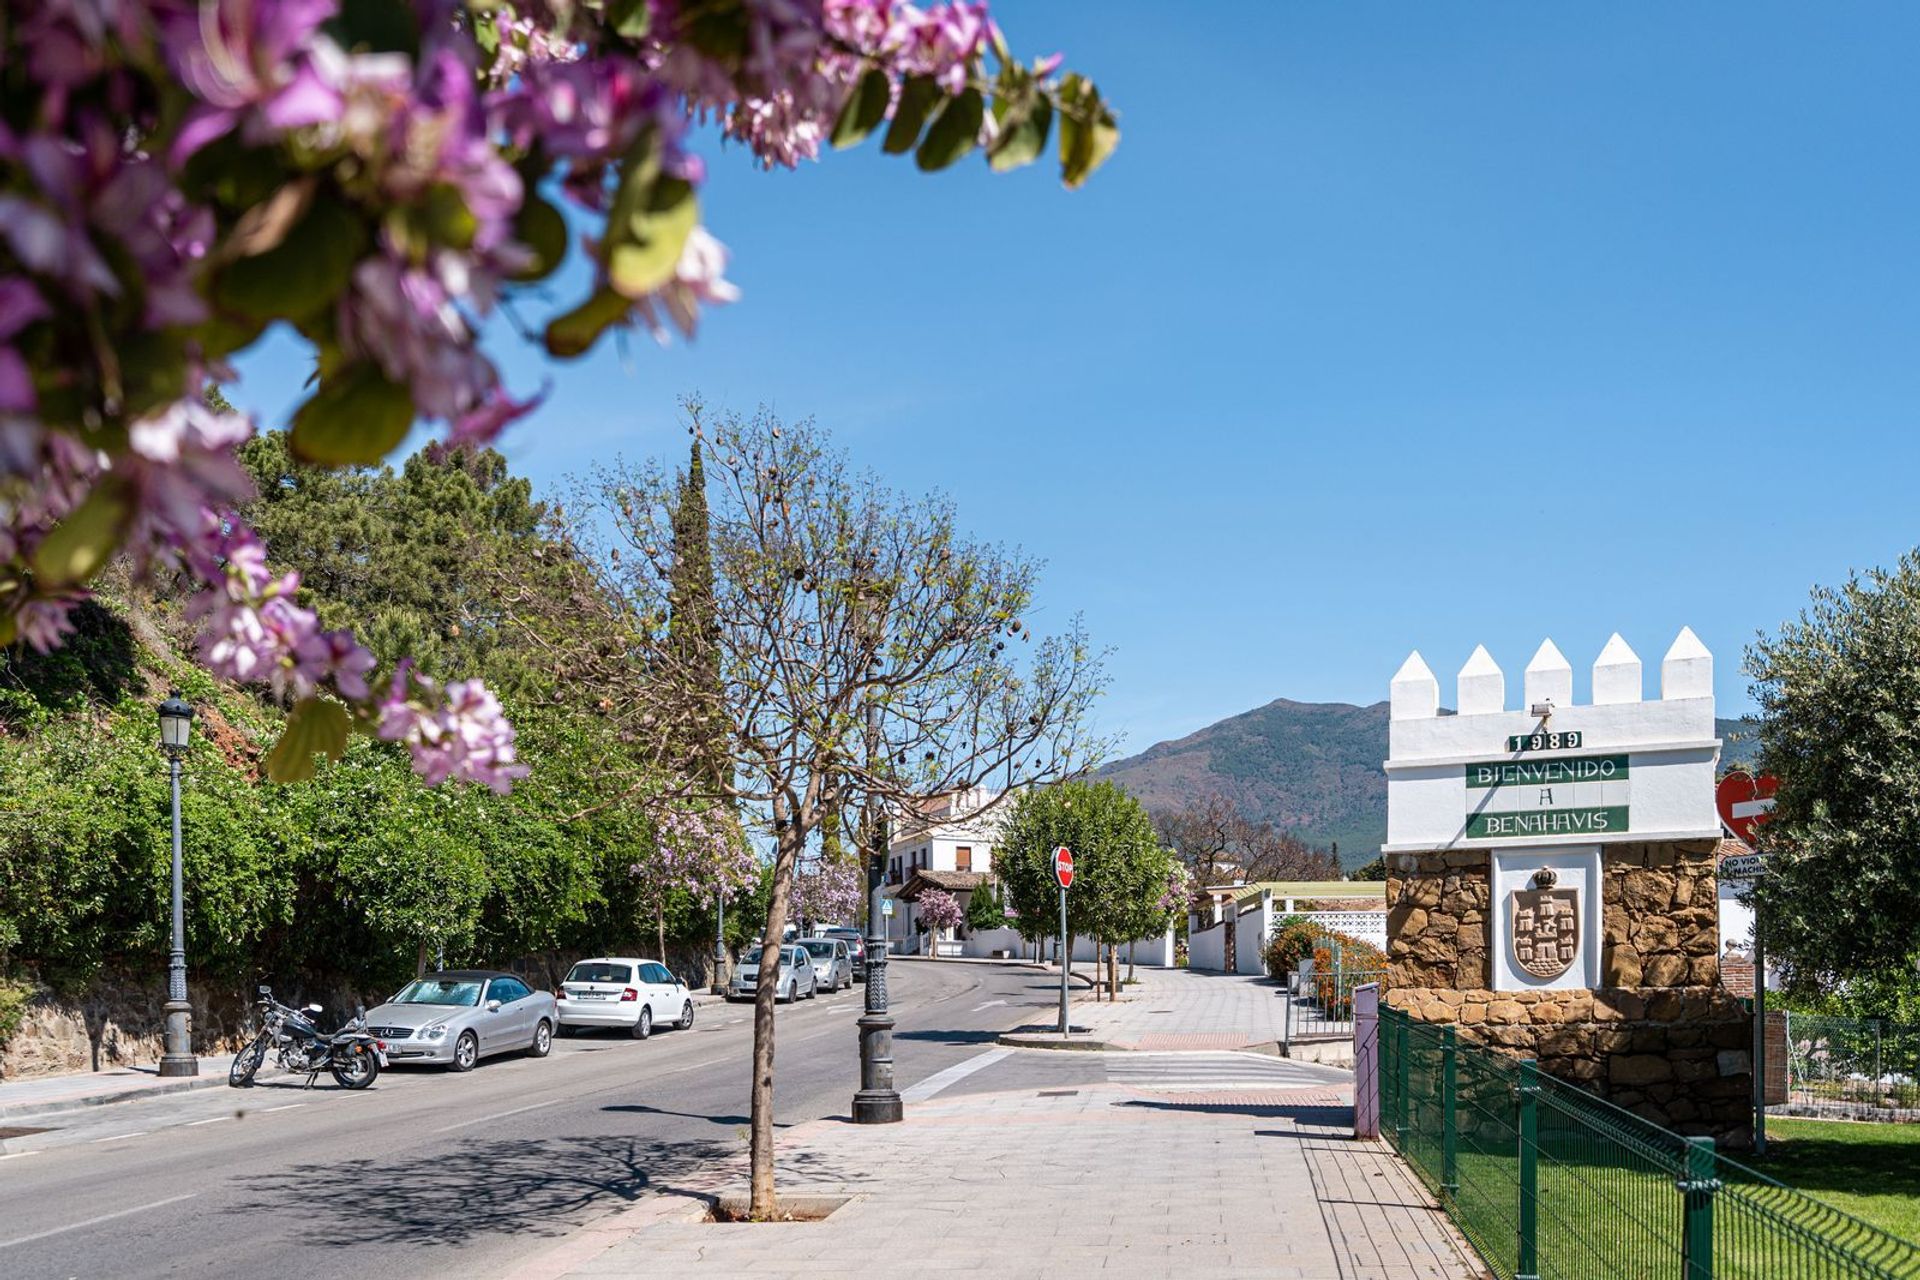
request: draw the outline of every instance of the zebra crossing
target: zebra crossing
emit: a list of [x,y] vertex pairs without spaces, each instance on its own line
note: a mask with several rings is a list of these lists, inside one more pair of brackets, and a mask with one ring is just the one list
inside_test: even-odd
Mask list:
[[1152,1091],[1189,1091],[1274,1090],[1344,1084],[1349,1074],[1337,1069],[1245,1052],[1187,1052],[1138,1052],[1102,1055],[1109,1082]]

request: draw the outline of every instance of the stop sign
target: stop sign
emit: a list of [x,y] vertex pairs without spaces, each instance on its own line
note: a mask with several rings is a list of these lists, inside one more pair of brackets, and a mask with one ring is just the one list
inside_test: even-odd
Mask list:
[[1056,848],[1053,854],[1053,865],[1056,878],[1061,888],[1065,889],[1070,887],[1074,877],[1074,861],[1072,852],[1065,845]]
[[1722,778],[1716,789],[1716,800],[1719,813],[1729,830],[1744,843],[1753,844],[1754,828],[1770,818],[1778,783],[1772,775],[1762,774],[1757,777],[1743,771],[1735,771]]

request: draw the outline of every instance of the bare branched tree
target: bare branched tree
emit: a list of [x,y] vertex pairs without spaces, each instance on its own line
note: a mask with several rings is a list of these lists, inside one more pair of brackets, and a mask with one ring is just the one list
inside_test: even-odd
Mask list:
[[1199,886],[1237,881],[1337,879],[1340,875],[1339,861],[1329,852],[1313,849],[1297,836],[1266,821],[1256,822],[1245,818],[1229,798],[1213,789],[1185,806],[1154,811],[1154,825],[1162,840],[1177,851],[1194,873]]
[[[683,499],[676,478],[658,466],[607,468],[585,484],[569,516],[584,582],[571,604],[597,598],[618,617],[580,630],[590,641],[564,657],[575,679],[591,681],[641,737],[659,741],[663,751],[724,726],[724,776],[687,776],[677,784],[685,796],[717,799],[759,818],[776,863],[763,938],[777,945],[788,922],[795,864],[830,814],[866,814],[854,836],[871,851],[875,811],[910,817],[943,797],[957,797],[964,822],[1016,789],[1073,775],[1096,763],[1106,744],[1089,738],[1087,712],[1104,685],[1102,664],[1076,619],[1060,635],[1039,639],[1028,624],[1038,569],[1032,559],[964,537],[946,498],[908,498],[853,470],[811,423],[781,424],[769,414],[712,417],[689,401],[690,429],[705,455],[719,675],[669,640],[674,600],[674,512]],[[751,1214],[774,1213],[772,1104],[777,964],[760,965],[754,1025]],[[526,596],[514,603],[526,626],[565,646],[567,630]]]

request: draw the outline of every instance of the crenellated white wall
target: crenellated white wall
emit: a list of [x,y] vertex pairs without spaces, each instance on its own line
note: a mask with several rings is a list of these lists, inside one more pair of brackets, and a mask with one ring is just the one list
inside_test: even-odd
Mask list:
[[[1720,743],[1715,735],[1711,655],[1690,629],[1683,628],[1662,660],[1659,699],[1644,699],[1641,661],[1617,633],[1608,640],[1593,664],[1593,702],[1574,704],[1572,665],[1550,639],[1541,645],[1523,671],[1521,706],[1508,708],[1505,673],[1483,646],[1476,648],[1459,671],[1455,693],[1459,714],[1442,717],[1440,683],[1418,651],[1394,675],[1390,688],[1389,829],[1385,851],[1575,845],[1634,840],[1718,837],[1720,829],[1712,795]],[[1627,776],[1602,799],[1594,786],[1567,795],[1595,798],[1568,803],[1567,810],[1625,807],[1625,829],[1585,829],[1562,834],[1470,835],[1469,820],[1476,813],[1512,812],[1508,805],[1523,802],[1531,813],[1551,813],[1555,821],[1574,816],[1541,801],[1550,787],[1510,784],[1503,789],[1469,789],[1467,765],[1493,762],[1538,762],[1624,756]],[[1580,746],[1510,752],[1508,737],[1538,732],[1581,734]],[[1543,720],[1529,708],[1550,701],[1553,709]]]

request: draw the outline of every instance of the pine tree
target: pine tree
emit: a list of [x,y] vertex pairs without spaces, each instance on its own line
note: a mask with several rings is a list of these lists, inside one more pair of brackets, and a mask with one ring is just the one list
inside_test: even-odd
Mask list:
[[991,879],[983,882],[971,892],[966,911],[966,923],[970,931],[977,932],[1006,927],[1007,922],[996,884]]
[[701,688],[696,712],[684,734],[678,765],[689,779],[716,795],[724,786],[728,764],[727,723],[719,666],[719,631],[714,609],[714,576],[701,442],[694,441],[688,469],[682,479],[673,516],[673,561],[670,579],[670,608],[667,643],[675,669]]

